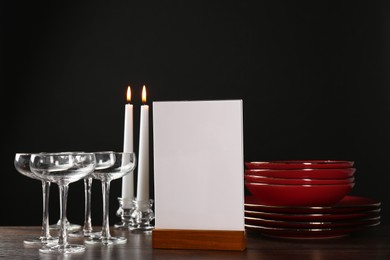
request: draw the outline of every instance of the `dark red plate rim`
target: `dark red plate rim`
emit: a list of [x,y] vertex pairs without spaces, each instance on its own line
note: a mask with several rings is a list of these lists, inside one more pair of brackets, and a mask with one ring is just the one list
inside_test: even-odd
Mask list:
[[293,169],[316,168],[346,168],[354,166],[354,161],[340,160],[276,160],[274,161],[254,161],[244,162],[245,166],[249,169],[259,168],[270,169]]
[[329,221],[337,221],[352,220],[371,217],[376,217],[380,216],[381,208],[363,211],[332,213],[321,214],[301,213],[302,214],[294,213],[284,213],[266,212],[245,210],[244,213],[246,217],[260,218],[264,219],[280,221],[292,221],[307,222],[311,222],[322,221],[320,222]]
[[279,228],[245,224],[245,229],[254,232],[258,232],[265,235],[281,238],[307,239],[312,238],[330,238],[344,236],[356,231],[366,228],[377,226],[380,224],[380,220],[376,222],[371,224],[362,225],[358,225],[353,227],[331,228],[298,228],[300,229],[294,228]]
[[344,197],[341,201],[336,204],[332,206],[316,207],[301,207],[281,206],[263,205],[260,203],[258,203],[256,197],[248,194],[245,198],[244,203],[245,209],[250,210],[260,210],[265,212],[302,213],[331,213],[342,212],[359,211],[377,208],[381,207],[381,202],[374,199],[361,196],[356,196],[348,195]]
[[267,227],[294,228],[329,228],[346,227],[357,226],[376,223],[376,222],[380,221],[380,215],[370,217],[364,217],[353,219],[346,220],[328,221],[298,221],[276,220],[262,218],[250,217],[245,216],[245,224],[252,225],[258,225]]
[[353,177],[356,171],[356,168],[351,167],[349,168],[327,169],[328,168],[318,169],[312,169],[308,168],[304,169],[245,169],[244,176],[248,175],[250,176],[255,175],[253,176],[258,176],[270,178],[298,179],[306,178],[313,179],[344,179],[349,177]]

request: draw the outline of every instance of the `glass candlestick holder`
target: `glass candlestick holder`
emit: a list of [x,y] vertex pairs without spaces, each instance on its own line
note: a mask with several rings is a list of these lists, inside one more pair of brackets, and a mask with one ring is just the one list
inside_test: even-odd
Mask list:
[[131,218],[132,212],[133,212],[135,207],[134,202],[134,200],[131,200],[124,205],[124,201],[122,197],[118,197],[119,207],[117,211],[116,210],[116,215],[121,218],[120,222],[114,225],[115,228],[119,228],[132,229],[134,226],[134,222],[132,216]]
[[150,199],[145,201],[138,201],[135,199],[134,201],[133,199],[134,207],[132,211],[131,216],[133,222],[133,226],[129,229],[136,231],[150,231],[155,228],[154,227],[151,222],[154,220],[155,216],[152,208],[154,200]]

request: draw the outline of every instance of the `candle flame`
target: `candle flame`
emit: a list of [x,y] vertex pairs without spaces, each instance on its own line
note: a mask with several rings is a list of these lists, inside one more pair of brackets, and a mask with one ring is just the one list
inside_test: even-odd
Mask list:
[[130,86],[128,86],[127,91],[126,98],[127,102],[130,102],[131,100],[131,90]]
[[145,85],[143,85],[142,92],[142,102],[145,103],[146,103],[146,89]]

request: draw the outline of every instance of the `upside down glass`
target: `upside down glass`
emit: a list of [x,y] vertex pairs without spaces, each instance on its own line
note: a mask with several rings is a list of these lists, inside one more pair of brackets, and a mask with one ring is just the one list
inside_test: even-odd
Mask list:
[[44,245],[49,243],[53,243],[58,241],[58,237],[52,237],[50,233],[49,224],[49,211],[48,207],[49,205],[49,201],[50,181],[46,181],[36,176],[31,172],[30,167],[30,161],[31,153],[16,153],[14,160],[14,165],[17,171],[22,174],[30,178],[42,181],[42,202],[43,208],[42,221],[41,236],[34,238],[24,240],[24,244],[29,245]]
[[60,229],[58,244],[54,245],[48,245],[38,250],[42,253],[47,253],[62,254],[83,252],[85,249],[85,245],[71,244],[68,243],[68,237],[66,225],[66,211],[68,190],[69,184],[82,179],[86,177],[93,172],[96,162],[94,153],[46,153],[44,154],[32,154],[30,160],[30,167],[32,172],[36,175],[47,181],[53,182],[58,185],[60,194],[61,212],[60,220],[61,224]]
[[[94,179],[98,179],[102,182],[103,202],[103,221],[101,235],[96,237],[89,237],[85,239],[85,244],[97,244],[108,245],[121,244],[126,243],[127,239],[123,237],[119,237],[111,236],[110,232],[109,219],[109,203],[110,183],[112,180],[120,178],[131,172],[135,168],[136,164],[136,160],[135,153],[113,152],[115,153],[95,153],[96,159],[97,168],[93,171],[92,175]],[[101,162],[106,163],[106,167],[98,167]]]

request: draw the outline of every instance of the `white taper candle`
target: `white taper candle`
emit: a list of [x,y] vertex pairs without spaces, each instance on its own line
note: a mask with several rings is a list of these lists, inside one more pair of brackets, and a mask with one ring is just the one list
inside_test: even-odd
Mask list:
[[[134,152],[133,145],[133,105],[130,103],[131,99],[131,89],[128,85],[127,92],[127,103],[125,106],[124,135],[123,152]],[[134,176],[133,172],[132,172],[122,177],[122,198],[123,208],[130,208],[132,204],[131,204],[134,198]]]
[[[149,106],[145,104],[144,105],[141,106],[140,119],[140,128],[139,145],[138,171],[137,194],[136,201],[145,201],[149,200]],[[142,99],[144,103],[146,103],[146,89],[143,85],[142,94]]]

